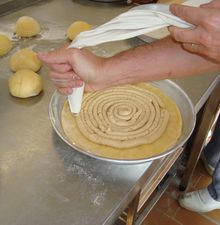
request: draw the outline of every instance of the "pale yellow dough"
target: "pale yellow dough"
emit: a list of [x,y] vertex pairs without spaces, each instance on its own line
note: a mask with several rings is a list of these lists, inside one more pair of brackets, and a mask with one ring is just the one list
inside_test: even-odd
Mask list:
[[[157,155],[166,151],[173,146],[174,146],[181,134],[182,126],[182,120],[180,112],[175,102],[171,98],[166,95],[159,89],[149,84],[145,83],[141,83],[137,85],[137,86],[148,92],[151,92],[159,98],[163,102],[163,106],[167,111],[169,115],[169,119],[165,130],[161,136],[156,140],[152,143],[142,144],[138,146],[134,147],[123,148],[119,148],[95,143],[87,138],[85,136],[80,130],[77,123],[78,118],[71,113],[69,107],[68,102],[65,102],[62,112],[61,118],[62,122],[63,129],[69,141],[84,151],[97,156],[102,157],[121,160],[138,159],[142,159],[153,156]],[[85,110],[84,115],[90,122],[94,124],[96,122],[89,119],[90,118],[89,111],[87,116]],[[103,128],[100,126],[101,130]],[[90,95],[90,93],[87,94]]]
[[41,28],[40,27],[39,23],[33,18],[28,16],[23,16],[19,18],[16,23],[16,29],[15,31],[18,36],[23,37],[30,37],[35,36],[40,33]]
[[2,56],[6,54],[11,50],[12,46],[12,44],[9,38],[6,36],[2,34],[0,34],[0,56]]
[[39,70],[41,67],[41,62],[38,58],[36,53],[30,49],[25,48],[20,50],[13,55],[12,56],[10,60],[10,67],[12,71],[17,71],[23,69],[29,69],[35,72]]
[[84,31],[86,31],[92,29],[92,26],[86,22],[82,21],[77,21],[75,22],[74,22],[68,27],[67,32],[67,37],[71,40],[75,39],[76,36],[80,33]]
[[11,75],[8,82],[9,88],[10,94],[16,97],[22,98],[26,98],[38,95],[43,89],[43,82],[41,76],[34,72],[30,70],[24,69],[25,70],[20,70],[15,73],[16,74]]
[[79,129],[90,141],[100,144],[118,148],[125,148],[136,147],[142,144],[148,144],[152,143],[162,135],[166,128],[169,118],[169,114],[161,100],[154,94],[142,88],[132,85],[125,85],[123,86],[109,89],[85,95],[83,101],[82,109],[80,113],[76,118],[76,122]]

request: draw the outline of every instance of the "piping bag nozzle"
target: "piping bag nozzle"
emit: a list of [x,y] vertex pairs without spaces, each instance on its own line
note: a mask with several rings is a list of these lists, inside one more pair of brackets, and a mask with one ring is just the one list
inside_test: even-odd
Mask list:
[[85,84],[83,82],[83,86],[75,88],[73,88],[73,92],[72,94],[68,96],[68,100],[70,108],[70,110],[73,114],[78,115],[80,113],[81,109],[82,101],[84,92],[84,88]]

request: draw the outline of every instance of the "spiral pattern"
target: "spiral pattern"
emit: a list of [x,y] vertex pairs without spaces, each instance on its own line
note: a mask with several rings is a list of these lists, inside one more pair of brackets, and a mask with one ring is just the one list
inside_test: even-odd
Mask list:
[[106,145],[118,148],[125,148],[134,147],[139,145],[152,143],[158,139],[165,131],[169,118],[169,113],[164,107],[163,103],[158,96],[153,93],[139,87],[131,85],[127,85],[125,86],[117,87],[101,91],[88,94],[84,97],[81,113],[76,119],[77,124],[82,134],[92,141],[99,144]]

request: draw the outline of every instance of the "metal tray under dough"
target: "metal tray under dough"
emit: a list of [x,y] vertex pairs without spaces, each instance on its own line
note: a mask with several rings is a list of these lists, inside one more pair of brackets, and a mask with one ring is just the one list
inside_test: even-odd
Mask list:
[[57,90],[53,93],[49,106],[49,114],[52,125],[54,129],[59,136],[64,141],[69,145],[75,150],[87,155],[91,156],[91,157],[103,160],[117,163],[128,164],[134,164],[141,163],[156,159],[162,157],[171,153],[183,146],[184,144],[190,136],[193,130],[195,125],[196,117],[193,104],[188,96],[178,85],[173,82],[169,80],[162,80],[164,81],[151,82],[151,84],[162,90],[165,94],[169,96],[175,101],[179,108],[182,118],[182,133],[175,146],[160,154],[156,155],[152,157],[148,157],[140,159],[129,160],[125,160],[109,158],[105,158],[101,156],[95,155],[85,149],[81,149],[69,141],[64,132],[61,122],[61,114],[63,107],[64,103],[68,96],[61,95]]

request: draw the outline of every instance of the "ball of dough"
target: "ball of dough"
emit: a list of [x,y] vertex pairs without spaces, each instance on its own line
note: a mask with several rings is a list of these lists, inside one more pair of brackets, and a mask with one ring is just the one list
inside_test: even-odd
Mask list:
[[40,76],[36,73],[30,70],[24,69],[25,70],[20,70],[18,71],[14,74],[10,76],[8,84],[9,86],[9,90],[12,96],[23,98],[26,98],[38,95],[42,90],[43,88],[43,82],[41,76]]
[[11,50],[12,46],[12,44],[8,37],[2,34],[0,34],[0,56],[2,56],[6,54]]
[[40,31],[41,29],[39,24],[34,18],[27,16],[23,16],[19,18],[16,23],[16,34],[21,37],[31,37],[37,35]]
[[81,21],[77,21],[73,23],[72,23],[67,30],[67,37],[71,40],[72,40],[80,33],[84,31],[86,31],[92,29],[92,26],[89,24],[85,22]]
[[29,69],[35,72],[39,70],[41,67],[41,62],[38,58],[36,53],[29,49],[25,48],[20,50],[13,55],[12,56],[9,63],[10,63],[10,67],[12,71],[17,71],[21,69]]

